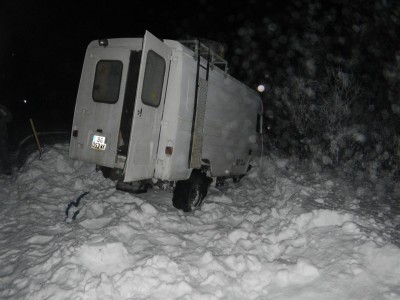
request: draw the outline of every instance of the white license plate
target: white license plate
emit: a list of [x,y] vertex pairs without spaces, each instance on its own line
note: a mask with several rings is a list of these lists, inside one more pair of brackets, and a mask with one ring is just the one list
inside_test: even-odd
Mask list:
[[106,144],[105,142],[106,138],[102,136],[94,135],[93,134],[92,145],[91,143],[91,148],[96,150],[100,150],[104,151],[106,148]]

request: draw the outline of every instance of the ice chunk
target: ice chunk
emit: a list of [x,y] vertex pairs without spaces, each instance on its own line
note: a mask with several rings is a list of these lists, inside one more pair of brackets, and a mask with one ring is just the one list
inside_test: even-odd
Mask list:
[[130,267],[133,262],[131,257],[129,255],[127,250],[122,243],[119,242],[115,243],[108,243],[86,244],[80,247],[76,253],[70,258],[71,262],[83,265],[87,267],[91,272],[95,274],[106,273],[112,275],[120,272]]
[[358,233],[360,232],[360,228],[359,227],[356,223],[349,221],[347,222],[346,222],[342,225],[342,229],[347,233]]
[[234,229],[236,230],[232,230],[228,235],[228,239],[233,243],[235,243],[240,239],[247,239],[248,235],[249,237],[249,232],[247,230],[243,229]]
[[143,203],[140,207],[142,211],[146,214],[152,215],[154,216],[158,214],[158,210],[155,207],[148,203]]
[[88,219],[81,222],[79,224],[86,229],[92,230],[96,229],[100,229],[106,227],[112,220],[112,218],[97,218],[95,219]]
[[318,277],[320,273],[317,267],[316,267],[305,259],[299,259],[295,265],[290,265],[286,268],[278,270],[276,274],[276,282],[279,286],[284,287],[293,284],[299,285],[302,284],[306,284],[314,280]]

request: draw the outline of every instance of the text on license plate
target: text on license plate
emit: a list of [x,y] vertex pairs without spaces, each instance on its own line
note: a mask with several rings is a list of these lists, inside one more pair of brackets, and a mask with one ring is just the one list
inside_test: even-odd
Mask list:
[[106,144],[105,142],[106,138],[102,136],[97,135],[93,135],[93,137],[91,147],[92,149],[101,150],[105,150],[106,148]]

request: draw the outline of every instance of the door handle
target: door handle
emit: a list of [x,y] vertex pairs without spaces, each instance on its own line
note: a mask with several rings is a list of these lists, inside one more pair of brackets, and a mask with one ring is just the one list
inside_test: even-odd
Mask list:
[[142,108],[140,108],[137,112],[137,114],[140,118],[142,114]]

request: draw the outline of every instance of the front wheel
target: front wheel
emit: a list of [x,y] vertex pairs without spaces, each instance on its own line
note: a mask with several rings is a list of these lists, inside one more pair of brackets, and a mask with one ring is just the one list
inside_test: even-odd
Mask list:
[[173,194],[173,204],[175,208],[181,209],[185,212],[189,212],[201,206],[206,195],[208,191],[209,181],[204,173],[203,173],[198,170],[193,170],[190,178],[186,180],[178,181],[175,187]]

